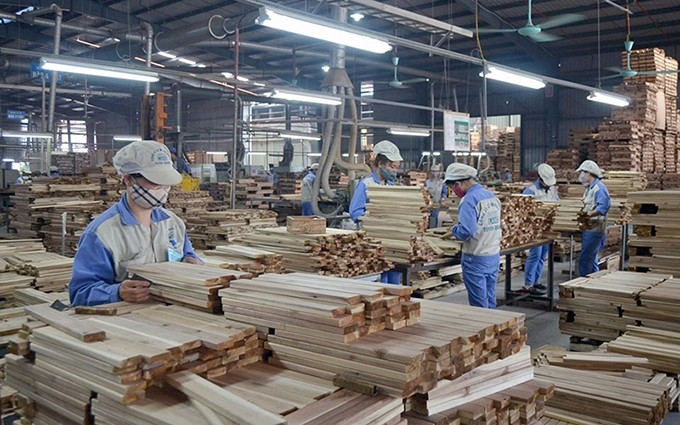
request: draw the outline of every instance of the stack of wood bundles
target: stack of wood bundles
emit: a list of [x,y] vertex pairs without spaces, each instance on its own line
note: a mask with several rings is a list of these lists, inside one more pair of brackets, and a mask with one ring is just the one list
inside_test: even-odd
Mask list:
[[607,344],[607,351],[615,353],[630,355],[647,358],[649,363],[649,367],[657,371],[675,374],[680,373],[680,333],[676,332],[660,330],[645,327],[629,326],[625,334]]
[[106,207],[107,207],[119,201],[121,197],[125,192],[125,186],[115,168],[111,164],[107,164],[97,167],[88,168],[84,170],[88,179],[94,183],[98,182],[101,187],[99,194],[95,196],[95,199],[103,202]]
[[206,187],[215,202],[219,204],[230,204],[231,183],[227,182],[218,182],[216,183],[207,183]]
[[51,304],[55,301],[59,300],[63,304],[68,306],[70,302],[68,292],[52,292],[48,293],[32,288],[23,288],[14,290],[15,303],[17,307],[23,306],[47,303]]
[[33,279],[32,286],[44,292],[55,292],[63,291],[67,286],[71,278],[73,267],[73,259],[53,253],[23,253],[5,257],[4,261],[10,265],[12,270],[17,271],[20,275],[31,276]]
[[185,191],[173,186],[169,194],[167,202],[164,206],[167,209],[173,212],[184,220],[193,217],[199,216],[213,206],[214,202],[208,191]]
[[22,288],[29,288],[34,282],[34,277],[23,275],[13,272],[4,270],[0,275],[0,298],[3,302],[3,307],[7,305],[14,305],[15,303],[14,295],[16,290]]
[[[639,172],[621,171],[607,171],[603,179],[603,182],[606,186],[612,198],[625,198],[629,192],[644,191],[647,187],[647,179],[644,173]],[[583,192],[583,187],[580,188]]]
[[301,173],[281,173],[279,177],[277,188],[277,193],[283,195],[301,194],[302,182],[304,175]]
[[517,246],[543,238],[543,233],[551,229],[554,223],[557,206],[557,203],[544,203],[536,201],[531,196],[523,195],[500,196],[502,208],[501,214],[502,234],[501,249],[511,247]]
[[222,245],[216,246],[214,250],[204,252],[200,254],[206,265],[221,268],[246,272],[256,277],[265,273],[283,273],[284,269],[282,263],[283,256],[272,252],[248,247],[235,244],[230,245]]
[[[45,247],[40,239],[8,239],[4,240],[0,240],[0,258],[3,258],[9,255],[20,253],[39,252],[45,252]],[[3,265],[0,269],[5,269]]]
[[420,187],[424,185],[427,179],[428,173],[427,172],[413,171],[408,171],[402,178],[402,183],[407,186],[415,186]]
[[647,189],[664,190],[676,190],[680,189],[680,174],[666,173],[659,176],[660,183],[654,187],[649,187],[649,184]]
[[134,274],[134,278],[151,282],[150,291],[152,297],[161,301],[190,307],[217,313],[221,306],[217,292],[228,285],[230,281],[242,278],[250,278],[250,274],[244,272],[207,267],[179,262],[165,262],[131,266],[127,267],[128,272]]
[[503,173],[506,167],[512,172],[514,179],[518,180],[521,174],[520,161],[521,154],[520,147],[521,136],[519,127],[508,127],[503,130],[501,130],[498,142],[497,154],[495,162],[496,172]]
[[316,235],[298,235],[289,233],[285,227],[266,229],[257,229],[254,233],[246,234],[233,239],[239,244],[276,253],[283,256],[283,266],[286,270],[313,273],[343,277],[351,277],[382,272],[390,269],[391,265],[386,259],[386,254],[382,244],[377,239],[369,237],[365,232],[358,232],[328,228],[324,234]]
[[68,256],[74,256],[77,249],[77,245],[84,230],[91,221],[105,209],[103,201],[88,201],[77,198],[51,198],[51,203],[43,203],[37,202],[31,205],[32,215],[40,224],[40,234],[48,251],[61,253],[62,247],[62,239],[64,239],[64,254]]
[[668,279],[650,288],[645,290],[639,294],[637,306],[634,308],[624,312],[624,315],[629,317],[635,320],[637,324],[645,327],[676,332],[680,332],[680,324],[677,320],[678,313],[680,312],[680,279]]
[[57,166],[60,174],[67,176],[73,176],[82,174],[89,165],[90,159],[89,153],[77,152],[78,153],[70,152],[57,155],[53,153],[51,157],[53,166]]
[[547,163],[552,166],[556,170],[565,171],[571,171],[576,170],[580,163],[576,164],[573,149],[555,149],[548,152],[547,159]]
[[368,186],[368,193],[369,202],[366,206],[367,214],[361,218],[362,227],[368,235],[381,241],[386,251],[386,256],[389,261],[408,263],[416,261],[432,261],[434,254],[430,246],[420,238],[428,228],[428,217],[429,193],[422,187],[393,186]]
[[242,178],[237,180],[235,188],[236,192],[236,198],[239,203],[247,207],[255,207],[263,209],[268,209],[270,204],[260,199],[267,198],[271,198],[274,192],[273,183],[267,180],[245,179]]
[[212,248],[225,242],[230,241],[233,236],[254,232],[257,229],[275,227],[277,226],[276,218],[278,213],[272,211],[252,209],[237,209],[232,210],[208,212],[204,211],[196,216],[186,219],[187,231],[194,247],[200,249]]
[[673,134],[667,132],[665,136],[664,143],[664,158],[665,164],[664,169],[664,173],[676,173],[678,170],[677,165],[678,153],[677,138],[677,134]]
[[[573,128],[569,130],[569,144],[572,155],[574,167],[572,169],[564,170],[560,170],[556,169],[559,178],[566,179],[564,175],[559,175],[564,171],[568,171],[570,177],[573,177],[573,173],[577,175],[574,170],[584,161],[588,159],[594,160],[596,158],[597,152],[595,141],[598,130],[597,128]],[[566,180],[573,180],[572,178]]]
[[[599,132],[597,136],[597,156],[596,161],[601,168],[608,170],[637,171],[641,171],[653,172],[653,159],[654,147],[650,140],[645,138],[642,128],[637,121],[605,121],[599,125]],[[651,150],[647,156],[644,156],[643,149]],[[643,158],[650,162],[643,163]]]
[[[647,190],[662,190],[662,179],[666,177],[666,174],[646,173],[647,181]],[[671,176],[680,176],[680,175],[674,174]],[[677,187],[680,188],[680,186]]]

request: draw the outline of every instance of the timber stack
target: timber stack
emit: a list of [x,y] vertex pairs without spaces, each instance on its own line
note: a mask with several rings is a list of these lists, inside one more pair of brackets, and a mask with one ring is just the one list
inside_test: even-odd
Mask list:
[[368,186],[368,193],[369,202],[366,206],[366,215],[361,218],[362,228],[366,231],[367,235],[381,241],[386,253],[386,258],[390,261],[401,263],[409,263],[423,261],[427,262],[433,260],[435,256],[432,247],[421,237],[428,230],[428,207],[430,203],[429,194],[424,187],[392,186]]
[[647,179],[645,174],[640,172],[622,171],[609,171],[604,174],[603,182],[606,186],[612,198],[625,198],[629,192],[637,192],[646,190],[647,186]]
[[520,127],[507,127],[500,131],[497,147],[497,155],[495,161],[495,167],[496,171],[502,174],[506,168],[510,170],[516,180],[521,176],[520,160],[521,154],[520,144],[521,138],[520,131]]
[[30,276],[33,280],[31,286],[43,292],[59,292],[65,290],[72,276],[73,264],[73,258],[66,257],[53,253],[21,253],[3,258],[3,260],[11,269],[24,276]]
[[414,171],[409,171],[402,176],[402,183],[406,186],[416,187],[420,187],[424,185],[428,175],[426,172]]
[[502,234],[501,249],[517,246],[543,238],[543,233],[548,231],[553,225],[555,218],[555,212],[557,208],[556,203],[546,203],[535,201],[532,197],[525,195],[515,195],[505,196],[501,195],[499,198],[502,206],[501,215]]
[[[647,141],[644,144],[649,150],[649,144],[647,139],[640,124],[637,121],[623,120],[616,121],[612,120],[602,122],[599,127],[596,141],[597,149],[596,163],[605,170],[635,171],[640,171],[653,172],[653,156],[651,160],[651,165],[643,162],[643,140]],[[653,145],[650,152],[653,155]],[[646,159],[650,158],[647,154]]]
[[208,191],[185,191],[173,186],[170,192],[166,203],[163,207],[173,212],[184,220],[199,216],[213,207],[214,202]]
[[247,209],[233,209],[235,210],[215,211],[204,211],[195,216],[186,219],[187,230],[194,247],[200,249],[212,248],[218,245],[222,245],[230,240],[235,236],[253,232],[257,230],[255,229],[277,227],[276,219],[277,213],[269,210]]
[[64,242],[64,250],[63,254],[71,257],[75,255],[77,249],[77,245],[84,230],[91,221],[104,210],[104,202],[92,200],[88,201],[77,198],[52,198],[50,203],[37,201],[31,205],[32,215],[40,225],[40,232],[48,252],[62,252],[62,238]]
[[574,153],[573,148],[569,149],[555,149],[548,152],[547,157],[547,163],[549,164],[556,170],[572,171],[576,169],[579,165],[575,163],[574,157]]
[[572,166],[567,169],[556,170],[558,180],[570,182],[578,182],[578,174],[575,170],[584,160],[597,158],[597,147],[595,141],[597,137],[598,128],[594,127],[592,128],[573,128],[569,130],[569,148],[572,153]]
[[[659,176],[660,182],[658,186],[653,189],[661,190],[675,190],[680,189],[680,174],[667,173]],[[648,189],[652,189],[650,186]]]
[[248,273],[255,277],[267,273],[282,274],[284,270],[282,262],[284,256],[272,252],[253,248],[235,244],[229,245],[220,245],[209,251],[205,251],[199,254],[207,266],[216,267],[231,270],[236,270]]
[[253,233],[247,234],[234,238],[234,242],[249,247],[276,253],[282,256],[283,267],[288,271],[295,271],[342,277],[351,277],[382,272],[391,269],[391,264],[387,261],[385,250],[381,242],[364,232],[358,232],[329,228],[322,234],[302,235],[289,233],[285,227],[258,229]]
[[210,194],[213,199],[217,204],[224,205],[230,205],[231,182],[211,182],[213,183],[202,184],[201,187],[205,185],[206,189]]
[[235,187],[236,197],[238,203],[237,207],[268,209],[269,205],[265,200],[273,197],[274,192],[273,183],[267,180],[249,179],[242,178],[237,180]]
[[60,175],[65,176],[72,176],[81,175],[88,166],[90,161],[90,155],[86,152],[63,152],[65,153],[57,154],[53,153],[51,157],[52,163],[51,165],[58,167]]
[[677,375],[680,371],[680,332],[667,331],[644,327],[629,326],[624,334],[606,345],[608,352],[647,358],[648,362],[648,367],[657,371]]
[[280,173],[277,186],[277,194],[282,195],[300,195],[302,187],[302,181],[305,176],[301,173]]
[[100,166],[88,168],[84,170],[87,178],[94,183],[100,183],[100,191],[95,197],[95,199],[103,202],[106,208],[119,201],[121,197],[125,192],[125,186],[113,165],[108,163]]

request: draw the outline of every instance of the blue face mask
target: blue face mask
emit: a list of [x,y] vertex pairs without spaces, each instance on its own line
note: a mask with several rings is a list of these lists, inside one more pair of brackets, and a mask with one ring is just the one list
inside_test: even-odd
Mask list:
[[587,174],[583,172],[581,172],[578,178],[580,182],[584,185],[588,185],[587,178]]
[[393,172],[384,167],[380,169],[380,176],[384,179],[391,182],[395,180],[396,180],[397,176],[396,172]]

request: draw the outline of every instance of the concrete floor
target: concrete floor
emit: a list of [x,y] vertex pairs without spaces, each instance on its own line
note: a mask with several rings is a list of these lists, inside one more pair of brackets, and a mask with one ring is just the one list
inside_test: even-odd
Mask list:
[[[551,345],[560,346],[569,349],[569,336],[561,334],[559,327],[559,312],[548,312],[545,303],[522,302],[517,306],[504,306],[499,309],[522,313],[526,315],[526,323],[528,330],[528,344],[533,350],[545,345]],[[564,282],[569,279],[568,275],[561,272],[568,269],[568,263],[555,263],[555,299],[559,298],[557,284]],[[455,294],[437,299],[437,300],[457,304],[468,304],[466,291],[462,291]],[[663,425],[680,425],[680,412],[671,412],[663,421]],[[525,274],[521,273],[512,279],[512,289],[520,289],[523,285]],[[504,299],[504,284],[499,284],[497,288],[497,295],[498,299]],[[543,283],[546,284],[546,278],[544,272]]]

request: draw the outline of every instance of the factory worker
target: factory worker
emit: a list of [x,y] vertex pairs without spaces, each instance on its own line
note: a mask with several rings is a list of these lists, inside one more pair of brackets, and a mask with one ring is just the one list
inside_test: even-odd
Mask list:
[[189,165],[182,157],[178,160],[177,156],[177,152],[176,148],[170,146],[169,150],[171,154],[171,158],[173,163],[173,167],[177,169],[178,169],[178,163],[180,167],[181,165],[181,172],[186,174],[191,175],[191,170]]
[[[383,185],[393,185],[397,177],[397,172],[403,159],[397,146],[393,143],[384,139],[375,145],[373,151],[375,155],[372,174],[361,180],[357,185],[349,207],[349,212],[351,217],[354,222],[358,222],[360,218],[364,216],[366,212],[366,204],[368,201],[368,186]],[[394,271],[390,271],[382,273],[381,280],[384,283],[400,283],[401,273]]]
[[[525,267],[525,284],[522,292],[528,292],[533,295],[541,295],[546,293],[547,289],[545,285],[539,284],[549,250],[549,244],[538,247],[531,248]],[[539,201],[558,201],[559,197],[557,192],[556,183],[555,170],[549,165],[544,163],[537,166],[538,179],[530,186],[523,191],[523,195],[530,195]]]
[[59,177],[61,176],[59,170],[60,169],[56,166],[50,166],[50,177]]
[[312,207],[313,195],[313,190],[314,182],[316,177],[316,173],[319,167],[319,163],[315,163],[310,166],[309,173],[303,178],[302,185],[301,201],[302,205],[302,216],[310,216],[314,215]]
[[513,175],[511,171],[507,168],[504,169],[503,182],[508,183],[512,183],[513,181]]
[[500,260],[501,226],[501,204],[494,194],[477,182],[477,169],[464,164],[454,163],[447,168],[445,175],[445,182],[452,189],[456,196],[462,199],[458,208],[458,224],[452,228],[453,236],[457,239],[463,241],[462,254],[462,266],[463,278],[468,294],[469,305],[473,306],[492,309],[496,307],[496,289]]
[[77,253],[74,260],[73,275],[68,287],[71,305],[95,305],[120,301],[143,302],[149,298],[149,282],[128,279],[127,266],[159,262],[180,261],[196,264],[202,263],[192,248],[183,221],[173,213],[162,208],[171,186],[179,184],[183,178],[173,167],[170,152],[166,146],[154,141],[137,141],[124,146],[113,158],[113,164],[128,189],[117,204],[112,206],[88,225],[80,239]]
[[582,232],[582,249],[579,261],[579,276],[583,277],[589,274],[599,271],[598,263],[599,259],[599,252],[604,248],[606,237],[607,217],[611,204],[609,193],[607,188],[600,179],[603,177],[603,172],[595,162],[590,160],[585,160],[576,171],[580,172],[579,180],[586,188],[585,192],[582,199],[584,204],[583,212],[587,214],[589,218],[588,227]]
[[429,193],[432,204],[432,209],[430,214],[429,225],[430,228],[438,227],[439,217],[439,212],[437,208],[448,195],[448,189],[441,177],[441,165],[437,164],[431,165],[430,176],[424,184]]

